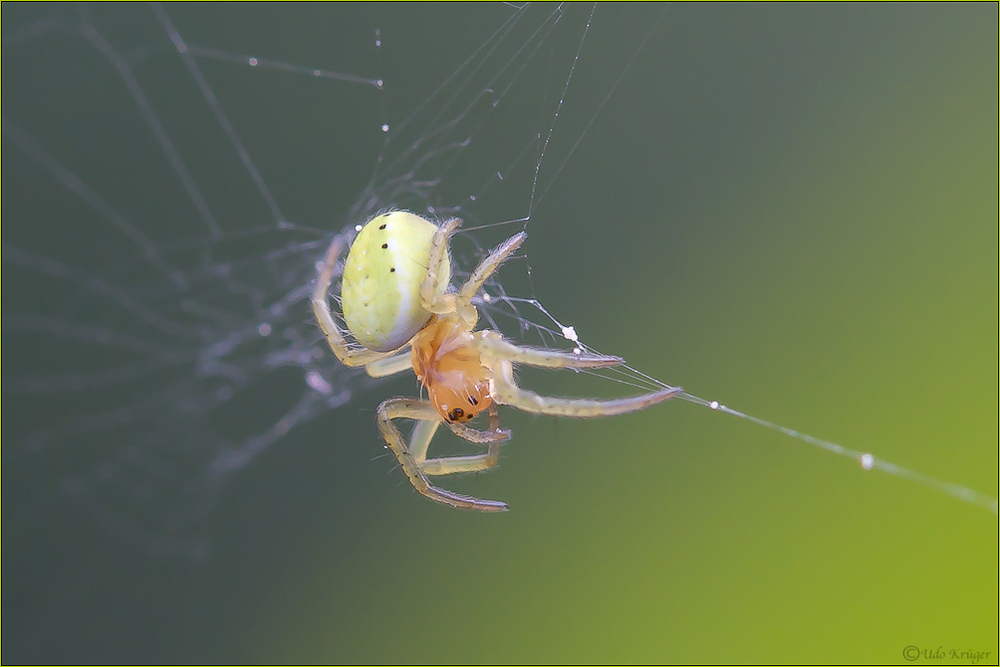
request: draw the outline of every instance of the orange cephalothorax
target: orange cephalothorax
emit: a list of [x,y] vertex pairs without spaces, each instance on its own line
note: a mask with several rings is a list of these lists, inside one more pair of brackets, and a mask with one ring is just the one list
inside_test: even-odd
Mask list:
[[490,392],[490,371],[483,366],[471,334],[456,320],[442,318],[430,321],[412,340],[412,365],[417,378],[427,389],[429,398],[438,412],[446,421],[463,423],[472,419],[492,403]]

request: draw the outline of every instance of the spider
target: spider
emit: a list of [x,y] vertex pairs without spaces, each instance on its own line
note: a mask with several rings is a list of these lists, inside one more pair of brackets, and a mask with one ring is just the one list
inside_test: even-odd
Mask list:
[[[449,287],[451,272],[449,241],[463,221],[455,217],[439,225],[405,210],[379,214],[361,227],[350,248],[342,273],[341,305],[348,331],[361,348],[349,345],[330,308],[328,294],[344,240],[339,236],[331,243],[322,262],[318,263],[316,283],[311,298],[312,309],[334,355],[348,367],[364,366],[370,377],[382,377],[412,369],[427,393],[428,399],[397,397],[382,402],[377,409],[377,422],[382,436],[414,488],[429,499],[454,507],[490,512],[507,511],[507,503],[462,495],[432,485],[428,477],[490,469],[497,464],[500,446],[512,433],[499,427],[498,403],[536,414],[583,418],[610,416],[644,409],[679,394],[681,388],[671,388],[623,399],[604,400],[542,396],[515,384],[512,367],[516,364],[547,368],[591,369],[622,365],[621,357],[514,345],[494,330],[475,330],[479,314],[471,301],[486,281],[527,239],[525,231],[512,236],[490,252],[457,290]],[[428,448],[441,422],[466,441],[487,446],[484,454],[427,459]],[[402,418],[416,421],[409,442],[405,442],[393,420]],[[484,411],[489,412],[489,429],[479,431],[466,424]]]

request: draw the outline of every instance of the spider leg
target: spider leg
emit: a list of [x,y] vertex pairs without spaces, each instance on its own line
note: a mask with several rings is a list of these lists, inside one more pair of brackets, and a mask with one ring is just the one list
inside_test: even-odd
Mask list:
[[415,462],[419,464],[425,462],[427,453],[429,446],[441,423],[440,419],[436,420],[429,419],[420,419],[415,422],[414,428],[411,434],[408,449]]
[[470,442],[491,445],[494,443],[499,443],[510,439],[512,432],[508,429],[501,429],[499,426],[499,416],[496,405],[492,404],[488,407],[490,420],[490,429],[482,431],[477,430],[456,422],[446,422],[446,425],[458,436]]
[[[458,423],[448,423],[447,426],[457,435],[470,442],[489,445],[485,455],[447,457],[427,460],[426,455],[427,450],[440,421],[437,411],[432,409],[433,414],[428,413],[427,420],[418,421],[411,436],[409,451],[426,475],[442,475],[463,472],[472,472],[492,468],[498,461],[500,443],[509,439],[511,435],[510,429],[499,429],[499,415],[495,405],[489,406],[490,430],[479,431]],[[431,417],[436,417],[438,421],[430,421]]]
[[437,287],[439,280],[439,268],[444,261],[448,261],[448,247],[449,239],[462,224],[462,220],[458,218],[451,218],[439,227],[432,238],[426,273],[419,290],[420,303],[423,308],[432,313],[441,314],[454,311],[454,295],[444,295],[440,298],[436,298]]
[[672,398],[683,390],[678,387],[668,387],[662,390],[628,398],[604,400],[580,398],[563,398],[544,396],[518,386],[514,381],[512,363],[505,359],[499,359],[490,364],[493,371],[493,398],[496,402],[512,406],[527,412],[546,415],[585,418],[612,416],[640,410]]
[[492,331],[477,332],[477,347],[486,362],[489,363],[493,360],[503,360],[542,368],[571,368],[575,369],[600,368],[620,365],[625,362],[621,357],[598,355],[583,351],[579,353],[550,349],[518,346],[509,342],[496,332]]
[[392,375],[412,368],[412,359],[411,352],[409,350],[397,354],[371,362],[366,365],[366,370],[369,376],[376,378]]
[[510,237],[494,249],[479,264],[461,288],[458,297],[458,304],[463,305],[468,304],[486,281],[520,246],[527,238],[527,233],[522,231]]
[[[426,460],[421,467],[426,475],[437,476],[457,473],[474,472],[490,469],[498,463],[500,442],[491,442],[486,453],[479,455],[446,457]],[[492,505],[488,508],[477,506],[473,508],[485,511],[505,511],[509,508],[504,502],[496,510]],[[477,504],[489,502],[494,503],[499,501],[484,501],[476,499],[471,499]]]
[[[377,410],[378,425],[384,439],[397,458],[405,474],[418,492],[434,501],[454,507],[489,512],[507,511],[508,506],[501,501],[483,500],[445,490],[431,484],[426,475],[439,475],[488,469],[497,463],[500,439],[490,442],[486,453],[478,456],[452,457],[425,460],[426,452],[441,420],[432,404],[426,401],[402,398],[391,398],[380,404]],[[417,420],[409,445],[405,444],[392,419],[405,418]]]
[[392,353],[381,353],[368,350],[353,350],[349,348],[343,332],[337,324],[330,309],[328,295],[332,282],[333,271],[339,258],[343,239],[339,235],[331,243],[318,270],[316,283],[311,296],[311,303],[313,312],[329,346],[340,362],[349,367],[363,366],[390,356]]

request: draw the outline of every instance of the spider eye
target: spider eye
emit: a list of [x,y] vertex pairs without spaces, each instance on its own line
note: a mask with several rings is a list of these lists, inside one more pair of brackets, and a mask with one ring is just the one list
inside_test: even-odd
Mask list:
[[470,404],[474,406],[478,405],[478,399],[474,396],[470,395],[468,400]]
[[447,416],[450,421],[457,421],[461,419],[464,415],[464,411],[460,408],[455,408],[449,411]]

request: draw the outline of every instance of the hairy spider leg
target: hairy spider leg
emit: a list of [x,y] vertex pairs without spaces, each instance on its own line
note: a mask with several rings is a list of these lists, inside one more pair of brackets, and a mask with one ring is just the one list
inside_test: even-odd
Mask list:
[[481,261],[469,278],[462,286],[459,292],[458,301],[460,305],[469,304],[488,278],[509,258],[512,253],[518,249],[527,238],[527,233],[522,231],[510,237],[490,252],[488,256]]
[[496,331],[485,330],[475,334],[477,346],[481,355],[488,359],[503,359],[511,362],[546,368],[561,368],[584,369],[613,367],[624,363],[623,358],[617,356],[599,355],[581,350],[570,352],[553,349],[514,345]]
[[437,314],[444,314],[457,312],[470,328],[474,327],[478,316],[474,311],[467,308],[475,295],[486,281],[523,243],[527,237],[526,232],[520,232],[512,236],[491,251],[478,265],[469,278],[462,286],[457,294],[448,294],[435,298],[438,279],[438,268],[446,257],[451,237],[462,224],[462,219],[454,218],[445,222],[436,232],[431,243],[428,269],[420,288],[421,305],[430,312]]
[[[430,421],[418,421],[416,428],[432,428],[429,434],[418,434],[415,430],[411,437],[409,448],[410,453],[419,464],[426,475],[443,475],[461,472],[472,472],[491,467],[496,464],[499,454],[499,445],[510,438],[511,430],[499,428],[499,414],[494,404],[489,407],[490,429],[483,431],[475,430],[461,424],[445,424],[457,435],[471,442],[488,445],[487,456],[488,465],[484,468],[478,467],[481,456],[463,456],[449,457],[426,460],[427,449],[440,421],[434,422],[433,428]],[[470,462],[477,467],[467,468]]]
[[515,407],[525,412],[555,416],[585,418],[613,416],[641,410],[674,397],[682,392],[681,388],[669,387],[659,391],[627,398],[606,400],[577,398],[563,398],[544,396],[518,386],[513,379],[512,363],[501,359],[498,368],[494,366],[494,400],[498,403]]
[[311,303],[313,312],[330,348],[341,363],[349,367],[362,366],[391,357],[395,351],[387,352],[376,352],[365,349],[350,349],[344,334],[336,322],[330,309],[328,293],[332,283],[332,275],[340,254],[343,240],[339,235],[331,243],[320,267],[311,297]]
[[427,270],[419,290],[419,296],[422,307],[431,313],[440,314],[455,312],[456,307],[454,294],[436,295],[436,290],[440,279],[438,270],[442,263],[447,259],[449,240],[451,236],[462,224],[462,220],[458,218],[451,218],[439,227],[432,238],[429,254]]
[[412,368],[412,353],[408,350],[386,358],[374,361],[366,365],[366,370],[369,376],[376,378],[388,376],[408,370]]
[[[427,475],[439,475],[486,470],[497,464],[500,442],[509,437],[509,432],[497,431],[497,437],[489,442],[486,453],[473,456],[449,457],[427,460],[426,452],[441,420],[433,405],[426,401],[402,398],[393,398],[385,401],[377,407],[377,419],[382,436],[399,461],[401,467],[413,486],[418,492],[432,500],[452,507],[490,512],[500,512],[509,510],[508,505],[500,501],[484,500],[456,493],[434,486],[427,480]],[[408,447],[392,420],[399,418],[413,419],[417,421]]]
[[586,355],[536,348],[520,347],[503,340],[498,334],[484,331],[477,341],[483,360],[492,370],[492,393],[494,401],[517,408],[530,413],[581,418],[611,416],[641,410],[679,395],[683,390],[679,387],[669,387],[656,392],[620,399],[607,399],[563,398],[544,396],[518,386],[513,377],[513,363],[548,368],[589,368],[615,366],[624,362],[621,358],[596,355]]

